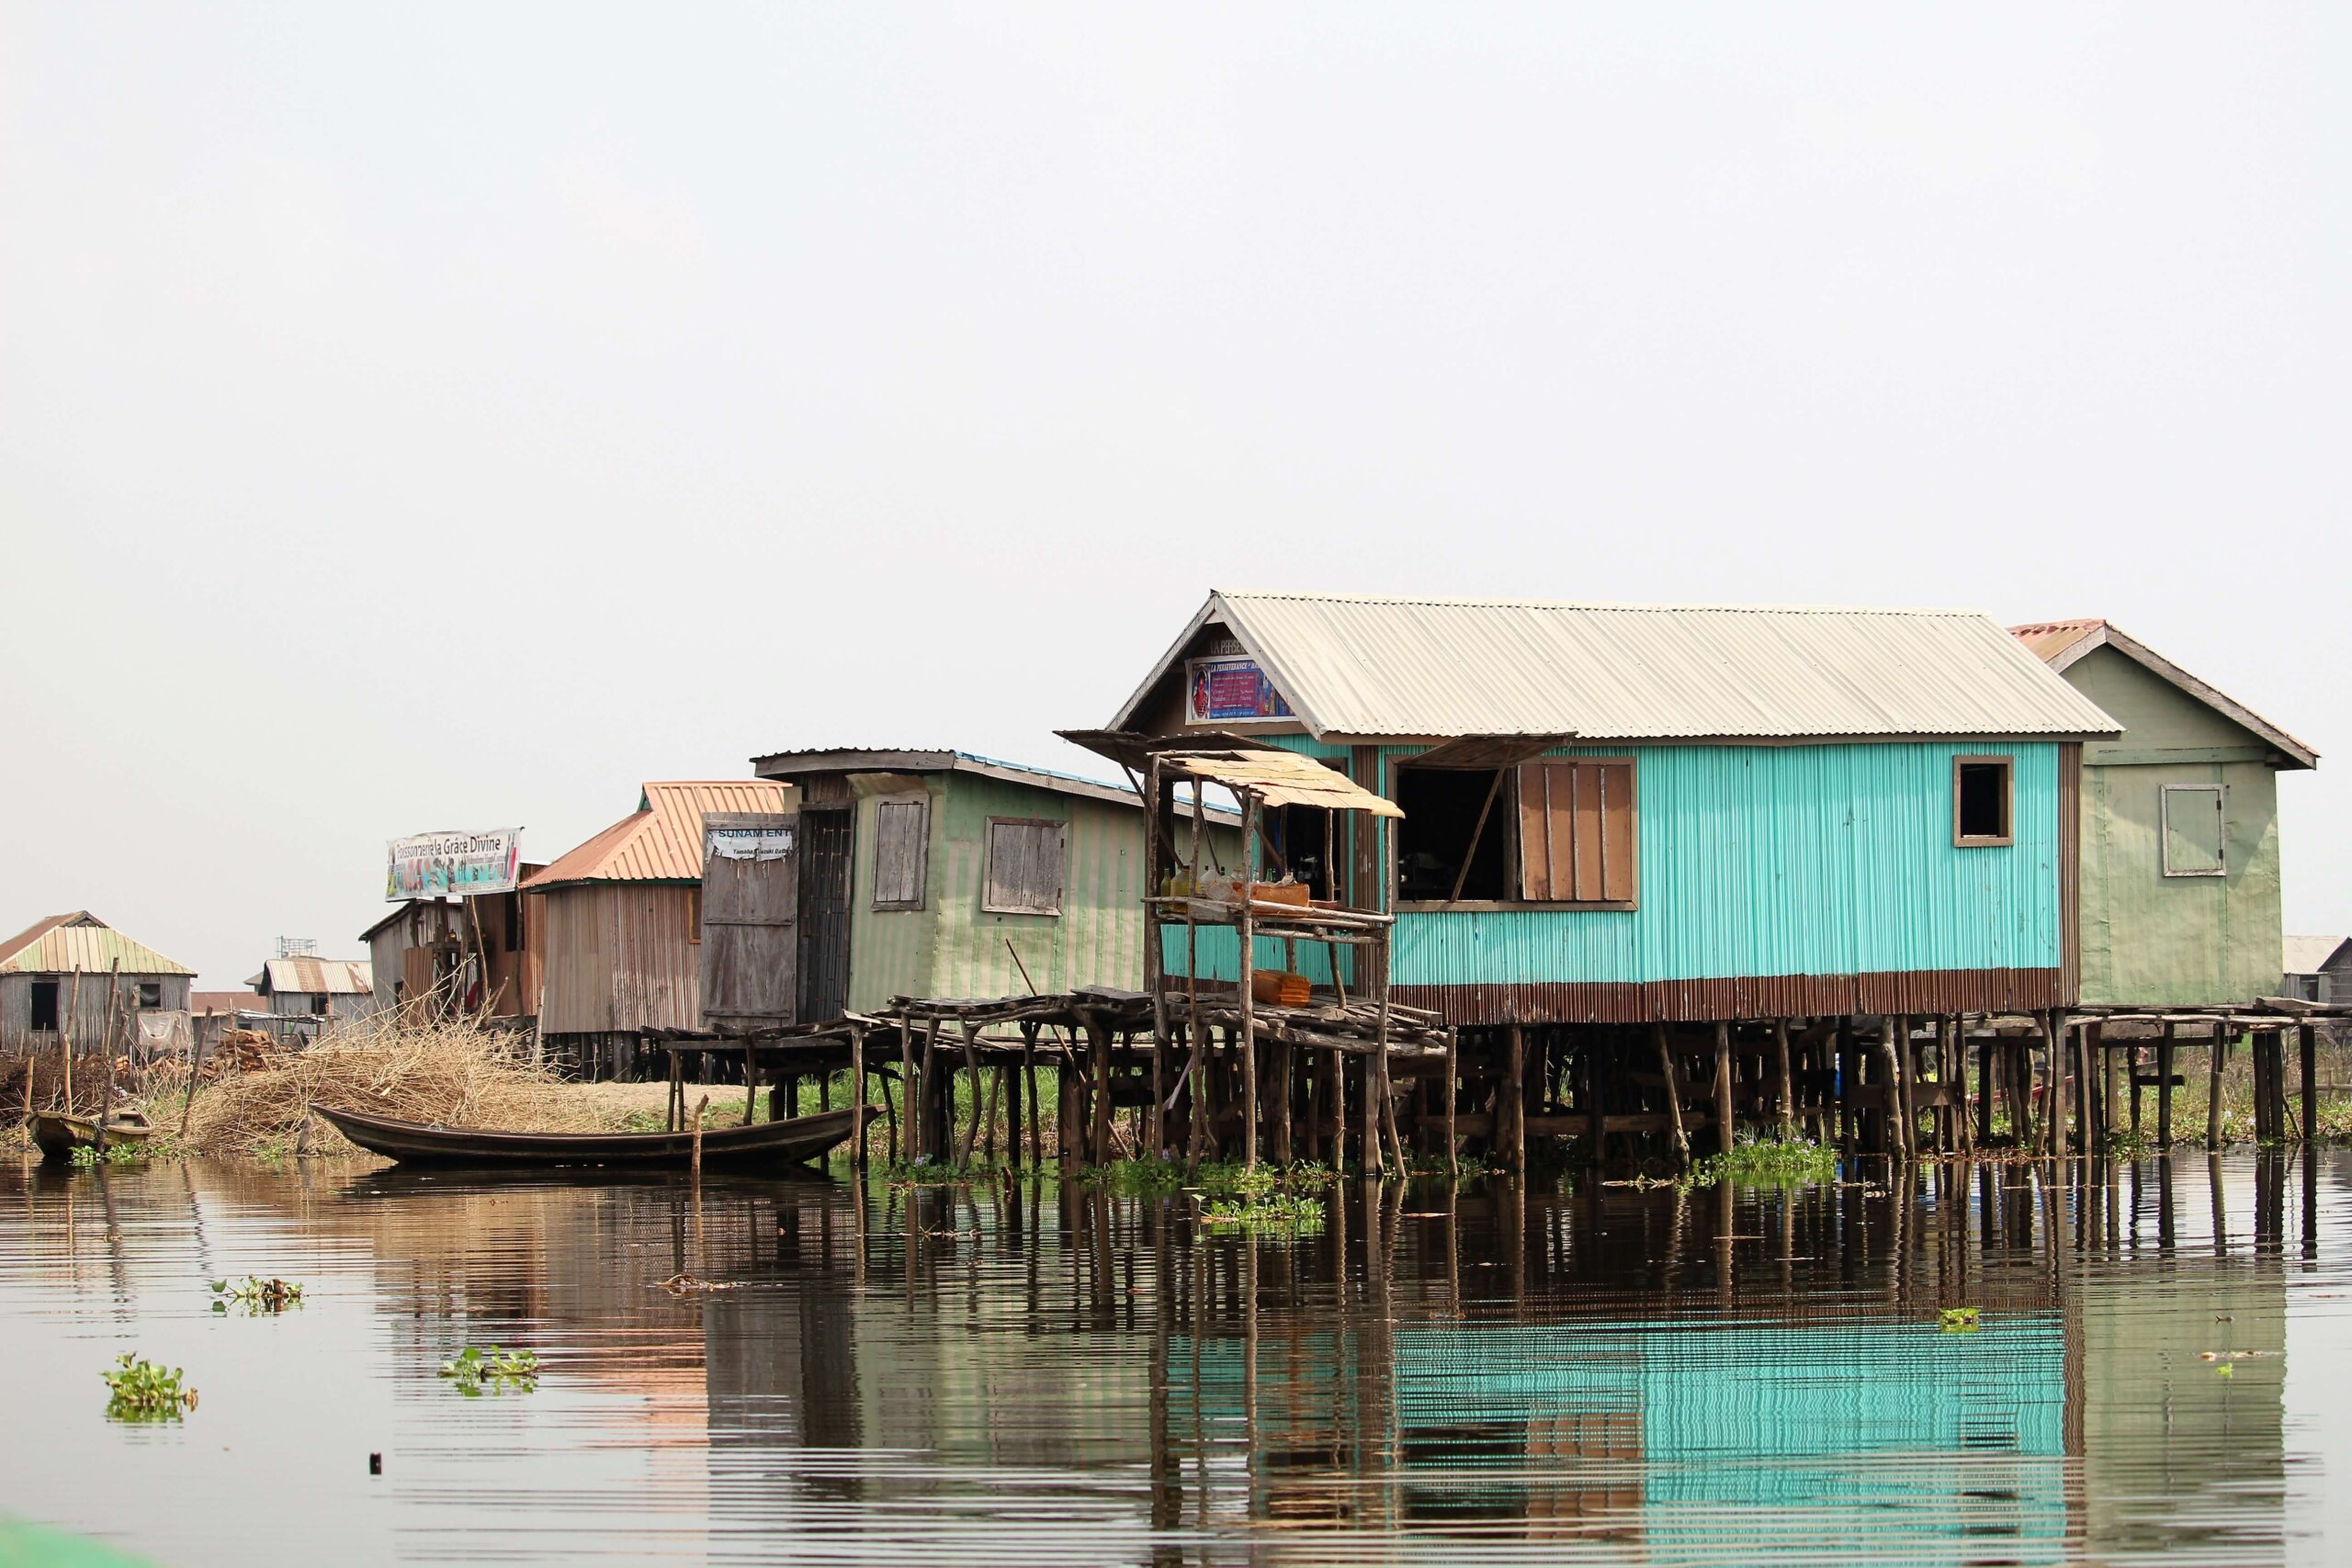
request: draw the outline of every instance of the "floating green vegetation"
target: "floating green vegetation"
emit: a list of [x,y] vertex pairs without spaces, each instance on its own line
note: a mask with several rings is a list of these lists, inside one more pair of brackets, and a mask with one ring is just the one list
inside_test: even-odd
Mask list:
[[1834,1149],[1808,1141],[1759,1140],[1739,1143],[1730,1151],[1700,1160],[1691,1176],[1692,1186],[1706,1187],[1727,1181],[1734,1184],[1791,1186],[1835,1181],[1838,1173],[1838,1156]]
[[215,1298],[211,1306],[214,1313],[227,1314],[234,1306],[249,1316],[279,1314],[291,1307],[302,1304],[303,1286],[282,1279],[248,1276],[240,1281],[221,1280],[211,1281],[209,1287]]
[[78,1145],[72,1149],[69,1157],[73,1166],[88,1168],[102,1163],[116,1166],[125,1166],[144,1163],[147,1152],[142,1145],[127,1142],[115,1142],[109,1144],[103,1155],[93,1145]]
[[142,1359],[134,1351],[119,1356],[115,1369],[100,1373],[111,1391],[107,1411],[107,1418],[129,1421],[164,1421],[179,1419],[185,1410],[195,1408],[199,1401],[196,1389],[185,1386],[183,1369],[164,1367]]
[[1981,1325],[1981,1308],[1968,1306],[1940,1308],[1939,1318],[1940,1331],[1947,1334],[1976,1332]]
[[1289,1192],[1265,1192],[1259,1195],[1211,1200],[1202,1204],[1198,1215],[1204,1226],[1212,1229],[1238,1229],[1262,1235],[1300,1235],[1319,1233],[1325,1223],[1325,1205],[1320,1200]]
[[494,1345],[486,1348],[466,1347],[456,1357],[443,1362],[438,1375],[452,1382],[458,1392],[469,1397],[478,1397],[483,1393],[528,1393],[536,1390],[539,1361],[530,1350],[507,1351]]
[[910,1161],[887,1161],[876,1167],[886,1183],[893,1188],[971,1186],[992,1180],[1000,1174],[1001,1168],[983,1162],[958,1163],[933,1161],[928,1156]]
[[1082,1170],[1077,1179],[1081,1185],[1132,1197],[1164,1197],[1182,1190],[1187,1183],[1187,1172],[1182,1162],[1158,1158],[1124,1159]]

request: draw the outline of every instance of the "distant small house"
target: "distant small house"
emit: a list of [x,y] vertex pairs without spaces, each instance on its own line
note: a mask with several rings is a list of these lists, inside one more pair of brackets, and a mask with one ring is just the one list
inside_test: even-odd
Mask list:
[[789,809],[791,791],[765,781],[648,782],[636,811],[548,864],[524,882],[525,922],[544,933],[545,976],[539,1029],[545,1044],[591,1076],[633,1076],[646,1029],[701,1027],[701,905],[704,818],[707,814],[776,814]]
[[2079,893],[2081,1001],[2090,1004],[2184,1006],[2239,1003],[2276,993],[2283,937],[2277,775],[2316,767],[2319,755],[2312,748],[2102,619],[2080,619],[2017,626],[2012,633],[2061,677],[2122,725],[2121,736],[2086,740],[2080,780]]
[[110,982],[119,982],[123,1006],[141,1012],[186,1011],[193,970],[124,935],[85,910],[50,917],[0,943],[0,1043],[13,1049],[55,1045],[63,1024],[78,1045],[96,1050],[107,1026]]
[[[528,904],[520,892],[414,899],[399,904],[359,936],[369,947],[376,1004],[381,1010],[437,994],[446,1005],[487,1017],[527,1016],[537,1010],[542,980],[543,933],[527,919]],[[527,863],[521,868],[526,880],[545,867]]]
[[2352,1003],[2352,937],[2333,935],[2316,936],[2290,935],[2284,938],[2284,995],[2309,1001],[2340,1005]]
[[[759,775],[799,786],[797,1019],[813,1022],[883,1007],[894,997],[986,997],[1068,990],[1085,984],[1139,989],[1143,982],[1144,810],[1133,788],[950,750],[813,750],[754,758]],[[1228,864],[1238,857],[1238,816],[1212,810],[1216,846]]]
[[377,1010],[370,964],[363,961],[325,960],[311,956],[270,959],[260,972],[247,980],[260,1000],[256,1010],[283,1016],[347,1021],[368,1016]]

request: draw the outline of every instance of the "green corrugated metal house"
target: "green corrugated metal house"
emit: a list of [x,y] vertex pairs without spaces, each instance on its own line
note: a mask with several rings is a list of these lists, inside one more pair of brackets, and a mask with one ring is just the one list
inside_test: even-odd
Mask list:
[[2102,619],[2084,619],[2013,627],[2018,641],[2122,725],[2122,735],[2086,745],[2081,779],[2081,1001],[2091,1004],[2182,1006],[2241,1003],[2280,991],[2283,941],[2277,774],[2317,766],[2315,750]]
[[[1322,758],[1406,808],[1393,829],[1365,821],[1340,854],[1340,892],[1354,906],[1395,912],[1393,979],[1399,1000],[1438,1009],[1458,1026],[2041,1010],[2075,1000],[2075,810],[2082,745],[2114,739],[2120,727],[1987,617],[1966,612],[1641,607],[1215,592],[1113,719],[1111,730],[1154,737],[1227,731]],[[1320,824],[1284,818],[1270,829],[1304,845],[1320,841]]]
[[[1143,985],[1141,881],[1146,819],[1132,789],[952,750],[826,750],[786,752],[753,759],[758,776],[798,786],[801,846],[799,897],[803,1021],[882,1008],[894,997],[979,998],[1058,992],[1090,985],[1137,990]],[[1230,860],[1238,846],[1231,812],[1213,812],[1223,853]]]

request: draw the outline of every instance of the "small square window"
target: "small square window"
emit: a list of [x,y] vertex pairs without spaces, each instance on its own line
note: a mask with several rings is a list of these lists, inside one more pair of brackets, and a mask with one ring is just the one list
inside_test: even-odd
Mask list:
[[2007,756],[1961,756],[1955,757],[1953,767],[1954,813],[1954,844],[1961,847],[1994,847],[2013,843],[2013,759]]
[[153,1010],[162,1008],[162,987],[160,982],[140,982],[138,986],[138,1006],[141,1009]]
[[2165,786],[2160,791],[2164,876],[2225,876],[2224,791],[2220,785],[2204,786]]
[[1064,861],[1064,824],[1055,820],[990,818],[988,825],[987,855],[982,908],[985,912],[1046,915],[1060,913]]

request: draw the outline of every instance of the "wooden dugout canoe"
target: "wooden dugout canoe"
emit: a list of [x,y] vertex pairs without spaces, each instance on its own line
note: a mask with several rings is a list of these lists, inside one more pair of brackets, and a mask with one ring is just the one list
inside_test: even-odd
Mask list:
[[[360,1147],[402,1163],[482,1167],[630,1167],[651,1169],[685,1169],[692,1160],[692,1131],[638,1134],[550,1134],[451,1127],[411,1122],[315,1104],[311,1108]],[[880,1108],[864,1105],[778,1121],[705,1131],[701,1141],[705,1165],[732,1168],[794,1165],[818,1158],[861,1130]]]
[[[76,1147],[96,1148],[98,1123],[93,1119],[51,1111],[35,1111],[32,1127],[32,1139],[47,1163],[61,1164],[70,1161]],[[153,1132],[144,1115],[124,1111],[107,1122],[106,1135],[108,1145],[144,1145]]]

